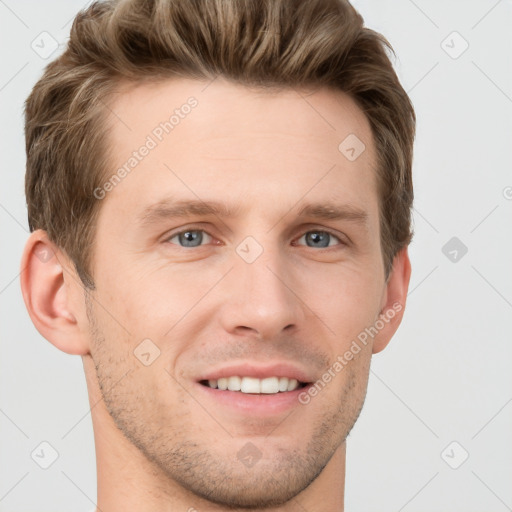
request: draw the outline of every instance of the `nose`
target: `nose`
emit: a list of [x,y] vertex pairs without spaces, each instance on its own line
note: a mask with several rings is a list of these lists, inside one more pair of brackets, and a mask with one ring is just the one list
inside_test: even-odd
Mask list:
[[285,256],[276,251],[264,251],[255,261],[248,263],[235,254],[233,269],[224,283],[226,299],[223,303],[221,311],[221,321],[224,329],[231,334],[255,337],[263,341],[275,339],[285,330],[289,333],[298,328],[304,320],[304,304],[300,298],[298,275],[285,260]]

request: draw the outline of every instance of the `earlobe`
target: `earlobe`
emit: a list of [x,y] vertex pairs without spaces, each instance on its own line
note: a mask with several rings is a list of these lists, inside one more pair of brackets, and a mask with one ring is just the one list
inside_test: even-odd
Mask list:
[[394,257],[393,266],[386,287],[383,299],[382,307],[378,322],[380,328],[378,333],[375,337],[373,343],[372,353],[376,354],[381,351],[386,347],[397,330],[403,318],[411,273],[411,267],[407,247],[405,247]]
[[72,278],[70,272],[64,266],[67,258],[48,238],[46,232],[42,230],[36,230],[30,236],[25,245],[21,263],[20,281],[23,298],[30,317],[39,333],[59,349],[69,354],[84,355],[88,353],[89,349],[87,341],[80,329],[70,296],[69,282]]

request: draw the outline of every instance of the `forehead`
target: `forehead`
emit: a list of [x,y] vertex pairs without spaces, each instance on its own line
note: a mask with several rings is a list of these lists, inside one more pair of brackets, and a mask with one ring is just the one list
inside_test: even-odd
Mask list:
[[[179,78],[141,82],[137,84],[122,83],[109,108],[112,140],[118,142],[120,137],[125,141],[140,130],[150,134],[162,124],[170,121],[173,130],[186,134],[192,132],[198,141],[205,135],[211,136],[213,131],[220,134],[235,130],[239,133],[240,129],[271,133],[278,130],[293,135],[316,137],[329,142],[335,133],[335,140],[352,133],[369,145],[373,143],[368,119],[352,98],[342,91],[325,87],[309,88],[285,87],[279,88],[251,87],[231,82],[221,76],[209,82]],[[180,122],[189,117],[187,123]],[[194,102],[194,107],[188,108]]]
[[289,207],[290,200],[296,203],[303,196],[312,201],[329,198],[333,201],[345,199],[346,203],[362,205],[376,199],[375,150],[369,122],[354,101],[343,92],[325,88],[310,90],[292,88],[268,90],[249,88],[218,78],[211,82],[182,79],[173,79],[123,88],[110,104],[109,157],[111,164],[105,180],[119,173],[107,196],[108,202],[119,202],[118,206],[128,205],[131,210],[141,210],[167,196],[177,196],[183,199],[226,199],[243,196],[254,199],[264,194],[275,207]]

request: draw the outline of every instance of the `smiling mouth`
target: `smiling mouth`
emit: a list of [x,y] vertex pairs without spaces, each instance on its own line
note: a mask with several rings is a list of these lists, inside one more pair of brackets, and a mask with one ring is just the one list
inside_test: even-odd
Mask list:
[[269,377],[261,379],[252,377],[245,377],[234,376],[230,377],[208,380],[201,380],[200,384],[213,389],[224,390],[249,394],[274,394],[294,391],[308,385],[308,383],[301,382],[294,378],[282,377]]

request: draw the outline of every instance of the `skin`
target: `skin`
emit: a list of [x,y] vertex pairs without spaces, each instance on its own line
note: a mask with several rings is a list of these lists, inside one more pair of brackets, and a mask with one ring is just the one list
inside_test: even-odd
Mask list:
[[[369,124],[361,110],[344,93],[323,88],[313,91],[255,91],[219,78],[209,85],[198,81],[178,79],[123,89],[110,106],[116,116],[108,120],[113,173],[163,120],[193,96],[199,103],[101,202],[91,269],[96,289],[85,292],[69,259],[40,229],[31,234],[23,255],[22,292],[31,318],[41,334],[62,351],[82,356],[89,394],[96,446],[98,485],[98,509],[104,512],[137,511],[305,510],[309,512],[343,510],[346,438],[364,405],[371,356],[385,348],[402,320],[411,269],[406,248],[396,255],[389,279],[385,279],[380,242],[375,148]],[[401,308],[306,406],[296,400],[283,410],[256,409],[218,402],[197,380],[208,372],[236,362],[262,367],[277,362],[291,364],[315,383],[366,329],[395,304]],[[240,206],[236,216],[194,215],[181,218],[161,217],[144,226],[138,221],[145,209],[168,197],[186,200],[217,201],[231,207]],[[350,206],[366,212],[366,221],[300,218],[297,213],[307,202]],[[349,134],[355,134],[367,147],[355,161],[349,161],[337,148]],[[148,367],[133,354],[145,338],[161,353]],[[251,255],[259,246],[262,252],[251,264],[242,258],[236,248],[250,235],[258,244],[246,245]],[[175,233],[196,230],[196,247],[183,247],[184,240]],[[245,448],[258,460],[249,466],[240,456]],[[323,232],[328,248],[314,243]],[[246,402],[260,397],[245,394]]]

